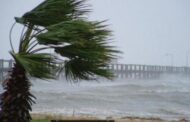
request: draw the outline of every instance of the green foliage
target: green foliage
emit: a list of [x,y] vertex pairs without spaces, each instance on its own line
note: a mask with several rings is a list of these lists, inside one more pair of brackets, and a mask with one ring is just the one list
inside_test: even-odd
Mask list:
[[[23,35],[20,46],[18,54],[12,54],[15,59],[31,76],[39,78],[53,78],[58,71],[64,71],[66,75],[67,79],[74,80],[78,80],[82,79],[87,80],[94,79],[97,75],[111,79],[113,77],[112,73],[105,68],[111,61],[116,55],[120,51],[115,50],[113,46],[109,46],[108,40],[111,35],[111,32],[104,23],[104,21],[89,21],[86,19],[84,19],[84,15],[89,12],[88,5],[84,4],[86,0],[46,0],[32,10],[26,13],[20,18],[16,17],[16,22],[20,23],[28,27],[27,31]],[[54,56],[50,56],[53,54],[38,54],[38,52],[44,49],[48,49],[49,48],[54,49],[55,53],[59,54],[59,60],[54,60]],[[62,56],[66,58],[66,60],[62,62],[64,67],[59,67],[59,70],[57,70],[57,65],[61,63]],[[39,45],[43,45],[43,48],[35,48]],[[36,42],[35,46],[32,42]]]
[[31,54],[24,54],[18,53],[20,54],[13,54],[12,52],[12,55],[14,58],[16,62],[17,63],[22,66],[25,70],[30,76],[42,79],[47,78],[45,79],[54,78],[57,77],[54,75],[56,71],[56,66],[55,57],[53,57],[49,54],[45,53]]
[[65,60],[65,64],[63,68],[64,68],[67,80],[68,79],[74,79],[76,81],[81,80],[79,79],[90,80],[96,79],[96,75],[108,77],[106,78],[112,78],[113,76],[110,71],[106,70],[105,70],[104,66],[106,66],[105,64],[97,63],[95,63],[91,61],[84,60],[77,58],[73,59],[70,60],[66,61]]
[[105,41],[110,34],[110,31],[105,28],[107,26],[102,25],[103,22],[91,22],[83,20],[71,20],[73,21],[68,21],[60,23],[47,27],[48,32],[41,34],[37,37],[39,41],[40,44],[53,44],[58,45],[56,44],[71,43],[77,43],[82,44],[87,41]]
[[118,51],[114,50],[112,46],[108,46],[108,41],[107,43],[108,38],[110,35],[110,31],[106,29],[106,26],[102,24],[104,23],[102,22],[91,22],[83,20],[72,20],[74,21],[70,21],[64,22],[54,25],[47,27],[48,31],[37,36],[37,37],[39,44],[50,45],[54,45],[55,52],[59,54],[64,57],[67,57],[69,60],[66,61],[64,68],[66,75],[66,76],[69,80],[69,78],[76,80],[84,79],[87,80],[95,78],[94,76],[98,75],[103,77],[112,78],[112,76],[111,72],[104,68],[108,65],[108,64],[115,56],[114,54],[118,53]]
[[85,0],[45,0],[44,2],[39,5],[31,11],[26,13],[20,18],[16,18],[16,20],[17,22],[26,24],[29,23],[33,23],[34,25],[38,25],[46,27],[47,26],[59,23],[59,22],[68,21],[72,20],[76,18],[80,18],[84,16],[83,15],[89,12],[89,9],[87,9],[87,5],[83,4],[85,3]]

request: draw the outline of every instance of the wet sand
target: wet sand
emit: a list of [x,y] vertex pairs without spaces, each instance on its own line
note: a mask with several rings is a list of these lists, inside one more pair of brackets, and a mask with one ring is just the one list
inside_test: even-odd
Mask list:
[[[32,118],[35,119],[41,119],[56,120],[101,120],[101,118],[89,116],[70,116],[62,115],[56,114],[58,115],[42,114],[37,113],[39,114],[32,113]],[[132,117],[128,117],[116,118],[112,117],[108,117],[102,120],[115,120],[115,122],[190,122],[189,120],[182,119],[176,120],[163,120],[159,118],[148,118]]]

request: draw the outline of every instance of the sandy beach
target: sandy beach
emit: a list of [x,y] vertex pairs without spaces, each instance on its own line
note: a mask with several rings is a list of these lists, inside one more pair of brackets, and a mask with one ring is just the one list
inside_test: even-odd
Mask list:
[[[72,116],[57,114],[52,115],[48,114],[32,113],[32,118],[35,119],[41,119],[56,120],[101,120],[101,118],[90,116]],[[165,120],[158,118],[148,118],[132,117],[128,117],[116,118],[112,117],[108,117],[104,119],[103,120],[114,120],[116,121],[114,122],[190,122],[190,120],[186,120],[182,118],[178,120]]]

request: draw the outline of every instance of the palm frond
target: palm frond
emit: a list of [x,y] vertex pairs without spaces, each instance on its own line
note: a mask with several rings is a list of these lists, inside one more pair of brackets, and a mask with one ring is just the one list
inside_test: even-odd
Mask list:
[[110,47],[108,46],[102,46],[96,43],[91,43],[93,44],[87,43],[82,44],[84,45],[70,45],[62,47],[55,47],[55,52],[61,55],[62,56],[66,57],[70,59],[76,58],[80,58],[86,60],[95,61],[93,62],[100,61],[109,62],[113,59],[112,58],[116,57],[114,53],[116,53],[118,52],[113,49],[112,50],[110,45]]
[[72,20],[74,21],[70,21],[64,22],[47,27],[48,31],[37,36],[39,43],[42,44],[49,45],[47,44],[61,45],[65,43],[66,43],[75,44],[73,43],[83,44],[83,42],[90,41],[103,41],[107,40],[111,33],[108,29],[104,28],[107,27],[100,22],[91,22],[83,20]]
[[43,26],[44,27],[59,23],[63,21],[67,21],[78,18],[83,18],[84,16],[82,15],[84,15],[90,11],[87,7],[89,6],[85,4],[86,0],[46,0],[32,10],[26,13],[20,18],[17,17],[15,18],[18,23],[27,24],[27,23],[31,23],[35,25]]
[[55,78],[56,68],[57,70],[56,61],[55,63],[56,58],[49,54],[44,53],[32,54],[20,54],[22,53],[17,54],[11,53],[11,54],[15,60],[19,65],[23,67],[23,68],[30,76],[42,79],[49,79],[49,78],[53,79]]
[[89,78],[94,76],[95,74],[100,75],[100,76],[109,78],[109,76],[112,76],[110,72],[103,68],[103,67],[107,67],[107,64],[111,62],[112,59],[116,57],[116,55],[119,51],[115,50],[113,46],[109,46],[108,42],[108,38],[111,34],[111,33],[102,22],[93,22],[82,20],[72,20],[74,21],[70,21],[64,22],[54,25],[47,27],[47,32],[39,35],[38,34],[37,39],[40,45],[41,44],[48,46],[49,45],[54,45],[55,52],[59,54],[63,57],[67,57],[69,59],[65,64],[65,70],[66,76],[69,76],[69,78],[76,79],[84,79],[88,80]]
[[[54,48],[55,52],[62,57],[66,57],[68,59],[65,63],[64,69],[66,74],[67,78],[76,79],[90,79],[97,75],[108,78],[112,78],[112,73],[104,68],[113,60],[111,59],[116,58],[116,54],[120,52],[116,50],[114,46],[109,46],[108,40],[111,35],[111,32],[104,23],[106,21],[89,21],[81,17],[90,11],[85,4],[84,4],[86,0],[46,0],[38,6],[29,12],[25,14],[20,18],[16,18],[16,21],[23,24],[30,25],[41,26],[45,27],[46,31],[39,33],[35,36],[37,40],[37,44],[44,45],[45,49],[50,48]],[[36,56],[35,53],[44,48],[38,49],[33,50],[33,46],[26,50],[31,54],[31,58],[30,56],[21,54],[14,56],[19,59],[17,59],[30,74],[36,77],[40,77],[44,75],[39,76],[32,71],[38,71],[38,68],[31,69],[28,67],[35,67],[41,63],[37,63],[38,60],[32,56]],[[45,77],[52,73],[45,71]],[[49,68],[44,65],[44,69],[46,70]],[[49,62],[47,61],[43,64],[47,64]],[[48,58],[51,64],[52,58],[51,60]],[[39,58],[46,58],[48,57],[40,57]],[[29,64],[30,61],[34,63]]]
[[93,78],[98,75],[99,76],[107,78],[112,78],[113,75],[112,74],[108,69],[105,69],[114,57],[115,58],[116,51],[108,47],[101,46],[96,44],[97,45],[88,45],[80,46],[71,45],[63,47],[59,47],[55,48],[55,52],[56,52],[62,56],[66,57],[69,59],[65,64],[65,72],[68,79],[70,78],[73,79],[83,79],[87,80],[91,79],[91,76]]
[[106,69],[105,68],[106,64],[101,64],[103,63],[97,62],[95,64],[95,62],[83,60],[83,59],[82,59],[77,58],[73,59],[65,61],[64,68],[63,66],[65,73],[65,77],[66,75],[67,80],[72,80],[77,81],[82,79],[83,80],[93,80],[97,78],[97,76],[100,76],[105,77],[111,79],[113,78],[113,76],[112,72]]

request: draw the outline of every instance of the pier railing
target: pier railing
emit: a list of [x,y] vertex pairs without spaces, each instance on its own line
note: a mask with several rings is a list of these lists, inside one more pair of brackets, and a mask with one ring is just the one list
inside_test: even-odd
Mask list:
[[[120,78],[137,79],[146,79],[159,78],[161,75],[166,74],[183,75],[190,76],[190,67],[183,67],[167,66],[151,65],[147,65],[129,64],[110,64],[107,68],[113,72],[114,73],[116,77]],[[6,60],[0,59],[0,81],[4,80],[8,71],[13,67],[13,60]]]
[[110,64],[108,68],[109,69],[114,72],[115,76],[121,78],[126,78],[141,79],[146,78],[144,79],[151,78],[159,78],[161,75],[166,74],[183,75],[190,76],[190,67],[181,67],[169,66],[151,65],[147,65],[129,64]]

